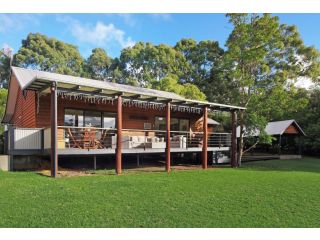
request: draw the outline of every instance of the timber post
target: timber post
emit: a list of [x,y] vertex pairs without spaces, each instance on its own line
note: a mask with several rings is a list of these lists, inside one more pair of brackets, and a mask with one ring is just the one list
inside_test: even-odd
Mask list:
[[202,167],[203,169],[207,169],[208,159],[208,151],[207,153],[208,145],[208,108],[206,105],[203,109],[203,136],[202,153]]
[[58,164],[57,145],[57,85],[54,81],[50,89],[51,91],[51,174],[52,178],[57,176],[58,168]]
[[237,165],[237,113],[234,109],[232,112],[231,110],[231,123],[232,127],[231,140],[231,167],[236,167]]
[[120,94],[117,99],[117,133],[116,152],[116,172],[117,174],[121,174],[122,170],[122,97]]
[[166,107],[166,171],[169,172],[171,171],[171,141],[170,137],[171,133],[171,106],[170,102],[167,102]]

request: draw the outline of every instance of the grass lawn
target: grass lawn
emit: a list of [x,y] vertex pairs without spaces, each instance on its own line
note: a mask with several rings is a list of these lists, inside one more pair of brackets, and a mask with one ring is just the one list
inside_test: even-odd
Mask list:
[[320,227],[320,159],[306,158],[302,160],[279,160],[245,163],[241,169],[224,168],[204,170],[177,171],[169,174],[163,173],[142,173],[134,174],[75,177],[54,179],[42,176],[33,172],[0,172],[0,227]]

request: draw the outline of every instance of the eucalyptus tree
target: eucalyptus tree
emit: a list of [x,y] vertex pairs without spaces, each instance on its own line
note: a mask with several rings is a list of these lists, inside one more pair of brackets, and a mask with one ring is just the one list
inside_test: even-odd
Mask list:
[[84,60],[80,54],[77,47],[71,44],[65,43],[54,38],[50,38],[44,35],[37,33],[30,33],[25,40],[22,40],[22,46],[14,56],[13,65],[31,69],[40,70],[57,73],[79,76],[83,75]]
[[[265,126],[269,119],[264,115],[263,110],[266,107],[272,108],[277,102],[266,101],[271,98],[275,88],[285,89],[289,91],[294,88],[291,85],[288,89],[288,84],[293,83],[299,76],[307,76],[312,79],[316,80],[319,75],[319,52],[313,47],[308,47],[304,44],[296,27],[284,24],[280,24],[278,17],[267,14],[227,14],[229,21],[234,27],[226,43],[227,50],[224,55],[224,67],[227,71],[228,78],[232,83],[234,87],[232,90],[232,99],[233,103],[247,108],[246,112],[240,111],[239,118],[240,134],[238,160],[239,166],[244,150],[243,136],[245,131],[250,132],[260,130],[260,137],[259,141],[270,142],[271,138],[267,136],[264,131]],[[285,93],[285,91],[278,91],[277,94],[281,93]],[[256,103],[260,103],[259,107]]]
[[149,43],[139,42],[132,47],[123,49],[120,56],[121,68],[123,72],[123,81],[134,85],[146,87],[151,87],[155,81],[157,82],[171,74],[178,75],[179,81],[183,82],[185,77],[188,76],[189,70],[189,65],[183,55],[170,46],[164,44],[156,45]]
[[216,41],[206,40],[197,42],[193,39],[182,39],[176,43],[175,48],[177,51],[181,52],[189,64],[190,68],[190,75],[186,76],[186,81],[197,85],[201,90],[205,92],[208,96],[212,94],[211,89],[209,86],[211,76],[213,70],[216,71],[218,70],[218,66],[221,61],[224,52],[222,48],[219,47],[219,43]]
[[89,77],[94,79],[106,81],[110,81],[112,77],[112,65],[113,61],[111,57],[109,57],[104,49],[100,48],[96,48],[92,50],[92,53],[88,58],[85,63],[85,71],[88,76]]

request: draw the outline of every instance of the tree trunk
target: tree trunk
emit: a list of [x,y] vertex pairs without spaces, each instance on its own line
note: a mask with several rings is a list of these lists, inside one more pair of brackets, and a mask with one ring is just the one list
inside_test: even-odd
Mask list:
[[240,114],[239,119],[240,133],[239,140],[238,155],[237,164],[240,168],[241,165],[241,163],[243,152],[243,146],[244,148],[243,140],[244,124],[244,113],[241,109],[239,116]]

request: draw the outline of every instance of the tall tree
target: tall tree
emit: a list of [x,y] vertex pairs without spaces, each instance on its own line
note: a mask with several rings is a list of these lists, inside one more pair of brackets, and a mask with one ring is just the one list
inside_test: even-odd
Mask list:
[[295,26],[289,26],[284,24],[280,24],[278,17],[274,17],[269,14],[227,14],[229,21],[234,27],[226,43],[227,50],[224,56],[224,66],[228,73],[228,79],[234,82],[235,87],[232,94],[234,103],[247,108],[246,112],[241,111],[239,116],[240,134],[238,161],[240,165],[243,152],[243,145],[244,125],[248,131],[255,129],[259,129],[263,137],[261,140],[269,142],[270,138],[264,138],[264,131],[265,125],[269,119],[261,113],[255,104],[258,100],[267,104],[266,99],[270,98],[271,90],[276,87],[285,88],[290,78],[293,82],[298,76],[308,76],[315,80],[319,75],[319,52],[314,48],[305,46]]
[[92,53],[86,61],[86,69],[85,69],[88,76],[94,79],[102,80],[106,81],[110,81],[110,79],[112,71],[111,67],[112,65],[112,58],[109,57],[104,49],[100,48],[96,48],[92,50]]
[[190,66],[191,70],[189,76],[186,76],[186,80],[199,86],[202,90],[206,91],[210,91],[210,88],[205,88],[207,87],[207,83],[211,75],[211,71],[216,68],[222,57],[224,51],[219,46],[218,42],[214,41],[208,40],[197,42],[192,39],[182,39],[175,45],[175,49],[183,54]]
[[139,42],[131,48],[126,48],[122,50],[120,58],[121,65],[123,73],[123,82],[128,83],[134,85],[146,87],[151,87],[153,83],[159,81],[169,75],[173,74],[179,77],[179,81],[183,81],[183,79],[189,71],[189,66],[183,55],[168,45],[162,44],[156,46],[150,43]]
[[10,68],[12,57],[12,49],[8,47],[4,47],[1,51],[0,49],[0,87],[7,88],[8,83],[10,74]]
[[25,40],[22,41],[22,46],[14,57],[13,65],[28,68],[40,70],[57,73],[79,76],[83,75],[83,70],[84,60],[81,56],[76,46],[69,44],[65,43],[54,38],[48,38],[47,36],[37,33],[36,34],[30,33]]

